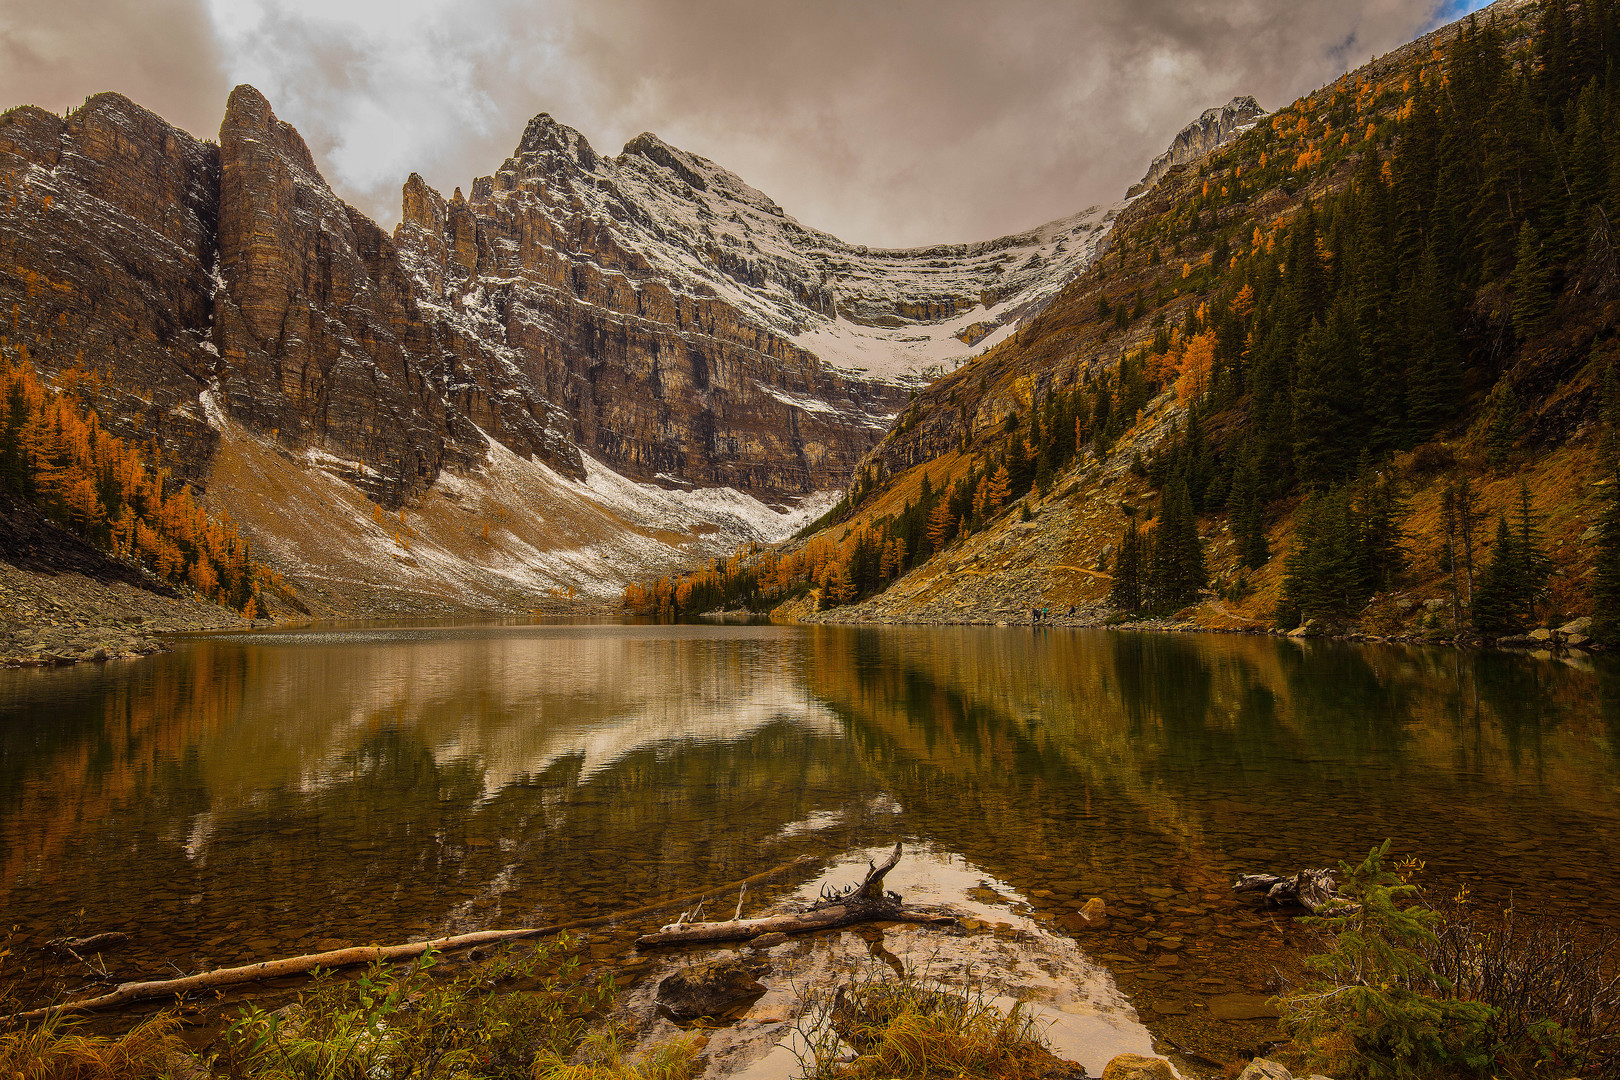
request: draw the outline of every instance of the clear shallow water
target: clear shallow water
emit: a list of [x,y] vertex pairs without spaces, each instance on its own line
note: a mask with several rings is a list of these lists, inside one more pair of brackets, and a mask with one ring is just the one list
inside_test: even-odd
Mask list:
[[[149,977],[351,944],[587,917],[694,892],[811,854],[822,860],[752,899],[763,906],[854,855],[902,836],[986,882],[967,898],[1066,937],[1080,902],[1100,894],[1119,917],[1076,938],[1154,1031],[1215,1055],[1264,1039],[1267,1020],[1220,1020],[1290,967],[1302,934],[1227,892],[1236,874],[1350,859],[1387,836],[1448,889],[1465,879],[1484,899],[1620,927],[1620,672],[1609,657],[1573,664],[1521,656],[1291,642],[1268,638],[989,628],[834,628],[579,625],[306,631],[197,638],[156,659],[58,670],[0,671],[0,908],[28,958],[47,938],[122,929],[135,939],[107,959],[114,977]],[[642,972],[625,927],[592,940],[595,958]]]

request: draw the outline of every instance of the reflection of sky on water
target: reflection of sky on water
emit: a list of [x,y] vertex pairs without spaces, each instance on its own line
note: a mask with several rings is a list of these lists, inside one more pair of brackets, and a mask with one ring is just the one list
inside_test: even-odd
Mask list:
[[[709,1033],[710,1075],[725,1075],[737,1080],[788,1080],[799,1073],[798,1053],[805,1048],[794,1027],[802,1005],[798,988],[826,984],[832,972],[853,971],[860,977],[898,965],[922,978],[994,1003],[1006,1011],[1019,1001],[1036,1019],[1056,1054],[1083,1064],[1089,1075],[1101,1075],[1108,1060],[1120,1053],[1154,1054],[1151,1036],[1106,969],[1089,958],[1074,939],[1053,933],[1029,915],[1029,899],[956,854],[931,846],[909,846],[885,883],[912,905],[950,908],[998,929],[993,933],[952,934],[904,926],[818,937],[771,948],[767,954],[772,970],[762,978],[768,992],[748,1009],[741,1023]],[[824,885],[843,886],[862,878],[870,861],[886,857],[886,848],[853,852],[795,891],[792,899],[806,904],[816,899]],[[635,1001],[646,1006],[660,977],[683,965],[737,955],[732,948],[684,952],[661,963]],[[643,1035],[652,1042],[674,1034],[667,1024],[658,1024]]]
[[[1587,919],[1620,926],[1620,882],[1611,855],[1620,842],[1620,695],[1612,657],[1579,668],[1522,657],[1298,644],[1268,639],[953,628],[892,629],[587,625],[302,631],[187,639],[176,653],[136,663],[47,672],[0,672],[0,902],[22,927],[21,945],[94,930],[137,933],[123,960],[132,975],[270,958],[319,946],[597,915],[696,892],[806,855],[839,861],[900,835],[940,853],[925,875],[908,856],[893,882],[911,897],[995,908],[994,922],[1030,921],[1033,941],[1092,894],[1122,907],[1110,945],[1088,930],[1080,944],[1107,960],[1137,1006],[1199,1012],[1199,1001],[1156,1000],[1172,993],[1260,994],[1261,967],[1294,947],[1274,933],[1261,951],[1228,889],[1235,873],[1331,863],[1392,835],[1438,879],[1566,907]],[[1095,1042],[1094,1013],[1051,1005],[1057,1028]],[[1183,942],[1173,976],[1151,967],[1163,947],[1134,945],[1152,932]],[[1056,986],[1053,999],[1106,1004],[1106,995]],[[749,898],[763,904],[802,884],[797,877]],[[1052,964],[1084,972],[1083,960],[1050,954]],[[976,965],[1022,961],[983,954]]]

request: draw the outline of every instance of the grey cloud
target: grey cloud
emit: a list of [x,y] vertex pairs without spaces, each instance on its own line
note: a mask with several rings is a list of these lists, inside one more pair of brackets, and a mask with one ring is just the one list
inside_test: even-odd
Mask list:
[[200,138],[216,137],[227,84],[219,49],[200,0],[142,0],[138,3],[109,3],[104,0],[6,0],[0,7],[0,110],[18,104],[33,104],[60,112],[101,91],[117,90]]
[[[546,110],[610,154],[643,129],[730,168],[806,223],[859,243],[903,245],[980,239],[1015,231],[1118,197],[1182,126],[1205,108],[1246,92],[1273,108],[1429,28],[1439,0],[998,0],[232,0],[211,0],[217,48],[182,0],[157,4],[191,35],[197,71],[174,70],[169,101],[136,85],[125,92],[177,120],[202,112],[216,125],[224,94],[213,72],[256,84],[309,141],[335,188],[387,224],[397,218],[399,185],[413,168],[446,191],[494,168],[510,152],[530,115]],[[0,85],[14,101],[27,99],[26,76],[8,74]],[[86,50],[114,48],[115,36],[85,37]]]

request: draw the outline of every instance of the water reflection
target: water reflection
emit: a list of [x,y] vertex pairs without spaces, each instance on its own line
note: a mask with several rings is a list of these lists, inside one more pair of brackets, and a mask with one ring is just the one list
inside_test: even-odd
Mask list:
[[[1062,932],[1089,895],[1103,895],[1120,917],[1080,945],[1116,971],[1135,1002],[1168,1029],[1195,1024],[1204,994],[1257,993],[1288,951],[1290,927],[1254,913],[1226,891],[1235,873],[1349,858],[1387,836],[1429,864],[1435,880],[1469,877],[1485,895],[1620,926],[1613,852],[1620,837],[1620,689],[1612,660],[1572,665],[1515,656],[1343,646],[1260,638],[954,628],[879,629],[598,625],[307,632],[200,639],[141,663],[0,674],[0,897],[26,948],[55,935],[124,929],[137,937],[114,974],[146,975],[356,942],[599,914],[694,891],[811,853],[827,859],[904,834],[967,860],[1028,899],[1029,917]],[[593,950],[603,960],[624,960],[627,930]]]

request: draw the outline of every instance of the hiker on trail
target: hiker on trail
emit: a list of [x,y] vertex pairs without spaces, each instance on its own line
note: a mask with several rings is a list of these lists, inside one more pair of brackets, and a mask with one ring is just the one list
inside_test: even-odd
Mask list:
[[1075,607],[1072,603],[1068,608],[1067,617],[1072,618],[1074,617],[1076,611]]
[[1041,613],[1040,609],[1031,607],[1031,623],[1039,622],[1041,618]]
[[1043,606],[1042,611],[1042,616],[1043,622],[1049,618],[1049,608]]

